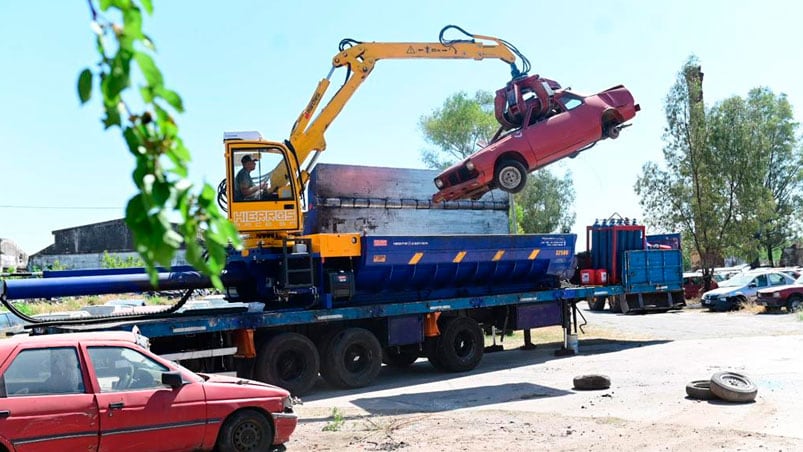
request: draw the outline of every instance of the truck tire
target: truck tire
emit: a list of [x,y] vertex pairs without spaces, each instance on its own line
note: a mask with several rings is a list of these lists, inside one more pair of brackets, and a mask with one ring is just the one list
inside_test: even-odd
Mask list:
[[320,362],[318,351],[310,339],[302,334],[288,332],[279,334],[267,340],[260,349],[256,360],[254,373],[257,380],[269,383],[283,388],[295,395],[302,395],[311,390],[317,379]]
[[606,306],[607,298],[605,297],[593,297],[588,300],[589,308],[592,311],[604,311]]
[[475,368],[482,358],[484,351],[484,337],[482,329],[476,321],[469,317],[454,317],[446,321],[436,348],[437,361],[442,365],[444,370],[451,372],[464,372]]
[[406,368],[413,364],[418,359],[419,355],[418,350],[407,349],[400,347],[388,347],[383,350],[383,355],[382,362],[390,367],[399,368]]
[[757,387],[749,378],[744,375],[734,372],[725,371],[716,373],[711,377],[710,384],[712,393],[721,399],[731,402],[737,402],[742,403],[754,401],[757,394]]
[[370,331],[360,328],[350,328],[333,335],[325,346],[325,351],[321,363],[321,376],[332,386],[344,388],[357,388],[366,386],[372,383],[380,371],[382,360],[382,350],[379,341]]
[[694,399],[703,400],[710,400],[715,399],[718,397],[711,392],[710,380],[696,380],[689,382],[686,386],[686,392],[689,397]]
[[440,340],[440,336],[436,337],[432,337],[426,338],[423,347],[424,354],[427,358],[430,363],[435,369],[440,370],[445,370],[445,368],[441,362],[438,353],[438,348]]
[[622,303],[621,296],[614,296],[609,298],[610,310],[614,313],[620,313],[622,312],[621,303]]

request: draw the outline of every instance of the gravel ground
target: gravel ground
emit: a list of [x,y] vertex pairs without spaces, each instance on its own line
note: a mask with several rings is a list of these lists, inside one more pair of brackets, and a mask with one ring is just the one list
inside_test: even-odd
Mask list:
[[[438,374],[425,359],[402,371],[385,367],[373,387],[350,391],[334,390],[322,384],[297,407],[301,423],[287,446],[288,450],[323,450],[478,451],[492,448],[510,451],[539,450],[649,451],[658,450],[733,450],[788,451],[803,450],[803,430],[800,426],[800,410],[803,405],[803,321],[791,314],[758,314],[750,312],[712,313],[692,308],[667,313],[629,316],[588,311],[580,304],[588,323],[579,341],[579,354],[568,357],[554,357],[555,343],[541,344],[533,351],[513,349],[521,344],[506,343],[506,351],[486,355],[476,370],[462,374]],[[688,381],[706,379],[719,370],[733,370],[747,374],[760,388],[755,402],[743,404],[687,399],[684,388]],[[600,372],[611,377],[611,389],[600,391],[574,391],[573,376]]]

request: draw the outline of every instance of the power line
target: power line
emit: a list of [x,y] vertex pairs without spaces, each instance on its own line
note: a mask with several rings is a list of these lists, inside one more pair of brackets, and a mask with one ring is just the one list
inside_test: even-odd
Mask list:
[[13,209],[48,209],[71,210],[120,210],[122,207],[94,206],[58,206],[38,205],[40,206],[32,205],[0,205],[0,208]]

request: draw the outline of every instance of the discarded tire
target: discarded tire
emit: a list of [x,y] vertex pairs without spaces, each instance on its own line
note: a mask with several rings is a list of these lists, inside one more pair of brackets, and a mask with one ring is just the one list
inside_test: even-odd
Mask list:
[[703,400],[710,400],[718,398],[711,390],[710,380],[696,380],[689,382],[686,386],[686,392],[689,397],[694,399]]
[[581,390],[597,390],[608,389],[611,384],[610,377],[603,375],[592,374],[590,375],[584,375],[578,376],[573,378],[574,389]]
[[742,403],[754,401],[757,394],[757,387],[747,376],[738,373],[725,371],[716,373],[711,377],[710,384],[712,393],[721,399],[732,402],[738,402]]

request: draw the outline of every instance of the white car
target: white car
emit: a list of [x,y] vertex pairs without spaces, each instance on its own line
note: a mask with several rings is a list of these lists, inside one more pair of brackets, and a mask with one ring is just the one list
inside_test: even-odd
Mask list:
[[735,275],[729,279],[719,283],[719,287],[705,293],[701,300],[701,304],[713,311],[727,311],[741,308],[744,303],[755,300],[759,289],[765,289],[771,287],[792,284],[795,279],[787,274],[781,272],[764,270],[762,271],[753,271]]

